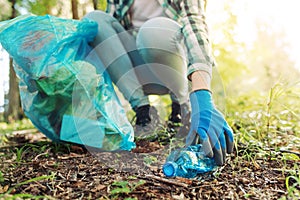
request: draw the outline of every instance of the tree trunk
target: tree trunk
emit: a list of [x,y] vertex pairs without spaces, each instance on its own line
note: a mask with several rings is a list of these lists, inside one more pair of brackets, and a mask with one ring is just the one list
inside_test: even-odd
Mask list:
[[11,3],[11,11],[12,11],[10,19],[11,18],[12,19],[16,17],[17,16],[17,12],[15,8],[16,2],[18,0],[12,0],[10,1]]
[[94,10],[97,10],[98,8],[98,0],[93,0],[93,4]]
[[[14,59],[10,58],[9,67],[9,88],[8,99],[9,101],[8,108],[5,113],[5,120],[8,122],[12,121],[19,120],[23,117],[23,112],[21,106],[20,96],[19,92],[18,81],[16,74],[13,67],[13,60]],[[12,4],[12,8],[11,19],[15,18],[17,16],[17,12],[15,8],[16,0],[12,0],[11,2]]]
[[79,19],[78,8],[78,1],[76,0],[71,0],[71,3],[73,19]]
[[23,118],[23,110],[22,112],[20,97],[18,83],[18,79],[15,72],[13,68],[13,60],[14,59],[10,58],[9,65],[9,91],[8,96],[9,102],[7,111],[5,115],[5,120],[8,122],[19,120]]

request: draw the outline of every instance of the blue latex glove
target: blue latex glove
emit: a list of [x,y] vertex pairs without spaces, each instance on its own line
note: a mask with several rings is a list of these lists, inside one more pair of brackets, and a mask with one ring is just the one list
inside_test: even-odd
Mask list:
[[231,153],[233,149],[233,132],[225,120],[223,115],[217,109],[213,103],[211,92],[207,90],[198,90],[190,93],[190,100],[192,112],[191,115],[191,124],[189,133],[186,140],[186,145],[188,146],[196,144],[201,143],[203,150],[208,157],[214,157],[217,165],[223,165],[226,157],[226,153]]

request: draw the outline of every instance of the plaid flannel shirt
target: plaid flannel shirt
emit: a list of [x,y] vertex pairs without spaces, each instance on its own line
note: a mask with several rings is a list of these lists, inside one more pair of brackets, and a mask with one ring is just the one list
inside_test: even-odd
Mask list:
[[[184,42],[187,48],[188,64],[188,76],[192,73],[196,71],[205,71],[211,75],[212,73],[212,67],[214,64],[211,47],[208,36],[208,31],[207,26],[205,22],[204,10],[205,4],[203,0],[157,0],[163,8],[166,15],[170,18],[178,22],[182,27],[182,31],[184,39]],[[109,13],[117,19],[127,30],[133,27],[130,19],[129,10],[134,0],[107,0],[107,8],[106,12]]]

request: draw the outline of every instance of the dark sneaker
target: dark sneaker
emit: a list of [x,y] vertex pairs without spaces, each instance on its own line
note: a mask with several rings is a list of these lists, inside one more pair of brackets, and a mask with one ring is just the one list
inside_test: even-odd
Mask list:
[[169,131],[173,132],[177,132],[177,135],[180,136],[185,136],[189,133],[188,132],[190,124],[190,111],[188,102],[180,105],[180,104],[173,102],[171,106],[172,110],[172,111],[169,117],[168,124]]
[[173,102],[171,106],[171,109],[172,111],[169,117],[169,121],[173,124],[177,124],[181,123],[182,119],[180,107],[181,109],[181,107],[179,103],[175,103]]
[[148,139],[153,140],[157,138],[157,133],[161,128],[162,127],[158,113],[155,107],[148,105],[144,105],[146,106],[137,107],[139,108],[135,109],[136,115],[136,122],[134,128],[134,134],[136,139]]
[[150,115],[150,105],[143,105],[145,106],[141,106],[135,109],[136,115],[136,125],[141,126],[145,126],[150,123],[151,120]]

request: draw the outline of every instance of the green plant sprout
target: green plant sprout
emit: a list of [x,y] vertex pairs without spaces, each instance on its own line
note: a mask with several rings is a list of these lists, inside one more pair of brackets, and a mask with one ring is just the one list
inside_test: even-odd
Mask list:
[[3,194],[0,194],[0,199],[4,198],[7,199],[15,199],[22,198],[39,199],[46,199],[44,198],[51,199],[55,199],[50,197],[49,198],[45,196],[36,196],[29,194],[17,194],[11,195],[11,192],[17,188],[23,185],[29,184],[33,182],[37,182],[45,180],[53,180],[55,177],[55,173],[51,173],[51,175],[45,175],[37,177],[24,181],[20,183],[18,183],[14,186],[9,189],[8,191]]
[[110,193],[113,198],[117,198],[119,195],[124,194],[129,194],[136,190],[136,188],[146,183],[145,182],[144,180],[138,180],[140,181],[131,183],[127,181],[116,181],[112,183],[112,186],[116,187],[110,191]]

